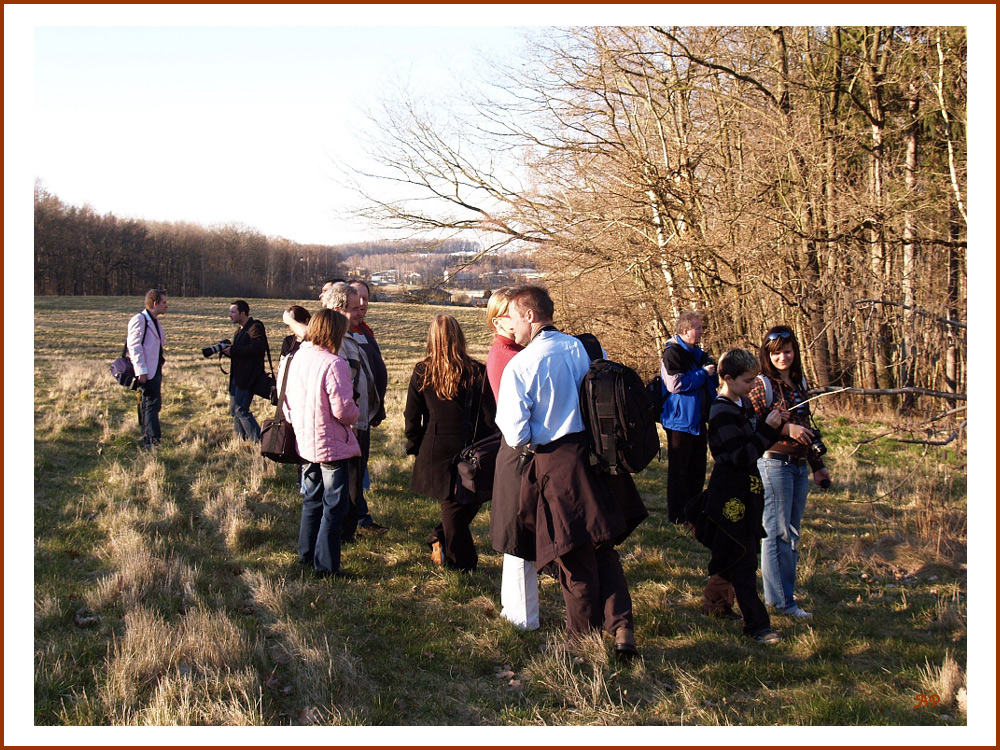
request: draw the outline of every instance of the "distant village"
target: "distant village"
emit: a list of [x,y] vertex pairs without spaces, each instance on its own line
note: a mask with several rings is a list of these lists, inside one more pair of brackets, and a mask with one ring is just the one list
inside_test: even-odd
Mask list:
[[345,256],[349,276],[363,278],[371,282],[376,299],[381,301],[424,302],[473,306],[484,306],[492,291],[499,287],[526,283],[543,279],[544,273],[530,264],[531,253],[513,253],[484,255],[480,249],[463,241],[451,241],[431,251],[413,249],[385,253],[381,247],[365,247],[368,251]]

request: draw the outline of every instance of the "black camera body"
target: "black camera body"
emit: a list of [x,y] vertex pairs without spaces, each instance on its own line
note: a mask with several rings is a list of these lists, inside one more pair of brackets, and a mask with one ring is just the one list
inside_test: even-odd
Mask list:
[[222,350],[231,345],[231,341],[226,338],[211,346],[203,348],[202,351],[203,357],[208,358],[218,353],[221,353]]
[[809,457],[813,459],[818,459],[822,456],[827,453],[827,448],[822,440],[822,436],[818,428],[814,426],[811,429],[813,434],[812,441],[808,449]]

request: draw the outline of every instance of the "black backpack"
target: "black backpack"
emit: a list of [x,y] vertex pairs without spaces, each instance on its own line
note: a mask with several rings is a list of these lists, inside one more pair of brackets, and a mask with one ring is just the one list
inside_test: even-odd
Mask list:
[[659,452],[659,437],[657,429],[659,410],[650,400],[646,387],[636,372],[627,366],[605,359],[599,343],[591,333],[577,336],[584,345],[591,359],[590,368],[580,385],[580,403],[583,419],[592,440],[592,461],[597,467],[610,474],[635,473],[645,468]]

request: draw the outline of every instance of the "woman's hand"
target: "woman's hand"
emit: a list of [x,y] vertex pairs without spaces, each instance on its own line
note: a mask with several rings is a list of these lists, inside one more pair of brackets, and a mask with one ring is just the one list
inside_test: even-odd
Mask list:
[[291,312],[287,310],[285,310],[282,317],[282,320],[285,325],[290,326],[294,319]]
[[828,488],[831,483],[830,473],[828,468],[825,467],[814,472],[814,480],[816,484],[824,489]]
[[765,418],[765,423],[773,428],[778,429],[781,425],[784,422],[789,418],[789,411],[775,407]]
[[811,444],[813,439],[813,432],[808,428],[800,425],[789,423],[787,426],[787,433],[789,437],[805,445]]

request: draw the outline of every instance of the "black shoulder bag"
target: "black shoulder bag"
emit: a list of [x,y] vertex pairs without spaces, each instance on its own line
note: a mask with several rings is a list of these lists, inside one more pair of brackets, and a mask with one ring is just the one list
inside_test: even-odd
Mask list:
[[[136,377],[133,364],[128,351],[127,337],[124,345],[121,356],[110,365],[110,371],[113,378],[122,386],[137,390],[139,383]],[[143,315],[144,325],[143,334],[141,339],[140,346],[144,345],[144,341],[148,330],[148,319]]]
[[[456,502],[465,505],[478,505],[491,501],[497,456],[501,440],[501,431],[496,432],[479,440],[475,440],[481,411],[483,394],[487,380],[487,375],[484,369],[482,389],[475,420],[469,443],[455,458],[455,470],[453,494]],[[474,404],[473,389],[470,387],[469,406],[470,413]]]

